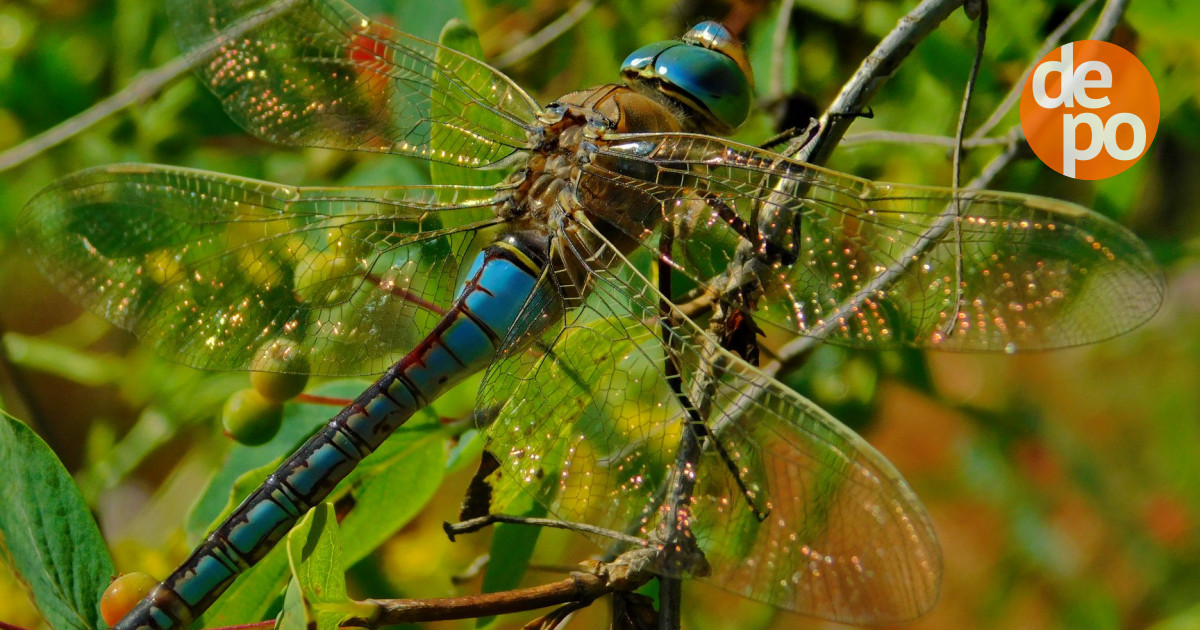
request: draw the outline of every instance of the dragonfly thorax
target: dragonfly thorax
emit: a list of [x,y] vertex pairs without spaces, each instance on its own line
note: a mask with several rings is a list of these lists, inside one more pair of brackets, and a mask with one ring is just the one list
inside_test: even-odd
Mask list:
[[[910,620],[934,605],[942,574],[941,554],[928,515],[894,467],[851,430],[746,360],[758,347],[758,322],[783,332],[860,348],[1036,349],[1104,340],[1145,322],[1160,306],[1166,286],[1151,251],[1127,230],[1101,215],[1064,202],[1003,193],[874,183],[712,135],[741,125],[753,105],[752,74],[743,48],[725,26],[705,21],[678,40],[642,46],[625,60],[621,84],[574,92],[545,107],[485,62],[371,21],[340,0],[168,0],[182,48],[235,122],[263,139],[295,145],[383,152],[471,168],[516,168],[501,186],[297,187],[165,166],[116,165],[75,173],[40,192],[25,208],[15,241],[28,246],[39,267],[87,307],[193,368],[261,369],[265,347],[293,346],[317,373],[332,376],[387,371],[273,472],[115,630],[184,630],[400,425],[455,383],[485,369],[478,400],[489,452],[500,455],[497,498],[520,488],[558,518],[659,538],[620,556],[628,575],[698,575],[711,565],[716,584],[783,608],[846,623],[884,624]],[[353,514],[363,531],[388,524],[359,500]],[[380,488],[391,478],[379,466],[354,481]],[[737,306],[720,331],[715,314],[728,303]],[[756,301],[738,295],[757,285]]]
[[[558,243],[552,254],[558,268],[569,280],[561,284],[579,287],[586,286],[584,268],[613,260],[614,252],[602,253],[608,244],[623,254],[631,251],[662,221],[660,202],[646,193],[643,187],[632,183],[652,178],[652,172],[627,172],[632,168],[647,168],[640,164],[629,162],[610,163],[610,159],[597,155],[597,150],[609,144],[611,134],[683,131],[679,115],[662,102],[622,85],[607,85],[567,94],[545,108],[541,126],[533,136],[535,142],[524,167],[513,173],[507,182],[512,191],[499,213],[524,228],[556,234]],[[599,177],[587,176],[589,171],[614,171]],[[588,258],[587,266],[578,262]]]
[[[512,174],[508,182],[514,191],[501,210],[501,214],[535,229],[561,229],[582,219],[581,213],[601,233],[623,251],[631,250],[643,234],[656,225],[661,216],[656,201],[633,188],[604,178],[580,178],[595,158],[596,149],[609,143],[605,136],[616,133],[657,132],[679,132],[682,127],[676,115],[661,103],[620,85],[607,85],[565,95],[545,109],[547,113],[525,166]],[[645,178],[650,173],[623,173]],[[618,166],[618,172],[630,167]]]

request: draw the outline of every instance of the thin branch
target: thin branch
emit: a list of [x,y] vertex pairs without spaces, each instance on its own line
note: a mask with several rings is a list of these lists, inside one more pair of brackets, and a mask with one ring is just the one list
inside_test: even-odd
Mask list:
[[977,44],[973,61],[965,87],[956,128],[952,178],[952,189],[957,191],[961,174],[961,155],[963,148],[965,129],[972,98],[977,81],[985,45],[988,19],[988,7],[987,0],[978,0],[978,15]]
[[340,409],[345,407],[353,402],[353,399],[347,398],[324,396],[303,392],[295,397],[295,401],[301,403],[336,407]]
[[0,154],[0,172],[10,169],[75,136],[115,113],[156,93],[169,83],[205,61],[229,40],[240,36],[292,8],[298,0],[283,0],[270,9],[240,22],[202,46],[177,57],[156,69],[141,75],[124,88],[77,115],[28,140]]
[[275,626],[275,619],[257,622],[227,626],[222,626],[210,629],[213,630],[266,630]]
[[[813,328],[807,335],[799,337],[781,347],[778,352],[778,361],[763,368],[767,373],[773,375],[783,366],[777,364],[789,365],[793,361],[799,360],[823,341],[825,333],[843,319],[848,317],[867,298],[886,288],[918,262],[923,254],[940,243],[947,233],[958,221],[959,216],[952,203],[927,230],[904,252],[896,259],[899,263],[878,274],[865,286],[844,302],[820,325]],[[964,188],[968,190],[985,188],[993,177],[1009,164],[1021,151],[1021,142],[1014,142],[1009,149],[992,161],[984,171]]]
[[546,527],[561,529],[605,537],[636,546],[645,547],[649,544],[645,539],[585,523],[570,522],[544,518],[520,517],[497,514],[490,514],[453,524],[447,522],[443,524],[443,529],[452,542],[457,535],[475,532],[496,523],[504,523]]
[[580,22],[595,7],[595,0],[582,0],[571,7],[568,11],[536,33],[510,48],[493,60],[492,65],[500,69],[506,69],[524,60],[544,47]]
[[1123,18],[1124,14],[1128,7],[1129,0],[1111,0],[1107,2],[1088,37],[1088,39],[1109,41],[1113,33]]
[[[1009,145],[1005,152],[993,159],[966,188],[972,189],[986,188],[1004,168],[1020,156],[1027,153],[1022,127],[1018,124],[1013,124],[1006,135],[1009,140]],[[1102,9],[1097,21],[1087,39],[1108,41],[1116,27],[1120,22],[1128,6],[1128,0],[1109,0]],[[1055,47],[1044,44],[1037,54],[1037,61]],[[1054,44],[1063,36],[1055,30],[1047,38],[1056,38]]]
[[[690,509],[696,478],[695,472],[702,453],[701,441],[696,434],[695,424],[685,420],[681,428],[680,442],[672,472],[672,483],[667,516],[659,533],[665,549],[669,550],[694,548],[695,544],[690,526]],[[682,578],[671,575],[663,575],[659,578],[659,630],[677,630],[681,629]]]
[[[1009,144],[1005,151],[993,159],[964,189],[975,190],[987,188],[999,173],[1027,151],[1020,124],[1011,126],[1008,134]],[[773,376],[783,369],[802,359],[821,342],[820,334],[796,338],[778,350],[778,359],[763,368],[766,373]],[[1105,6],[1090,37],[1094,39],[1107,40],[1119,22],[1128,4],[1127,0],[1111,0]],[[945,220],[939,220],[917,243],[931,244],[946,231]],[[838,313],[849,312],[846,307],[856,304],[870,293],[859,292],[840,308]],[[877,281],[888,275],[888,283],[894,276],[889,271],[879,275]],[[878,284],[882,287],[887,283],[872,283],[871,288]],[[1053,32],[1049,37],[1056,36]]]
[[863,62],[822,116],[817,136],[788,155],[799,160],[819,165],[825,162],[853,120],[853,115],[862,112],[872,97],[913,48],[957,9],[962,5],[962,0],[925,0],[902,18],[898,23]]
[[342,626],[371,628],[399,624],[483,617],[525,611],[566,604],[586,605],[604,595],[624,589],[626,585],[601,573],[586,573],[578,572],[562,580],[548,584],[502,592],[444,598],[379,600],[371,598],[357,603],[361,606],[374,608],[375,612],[369,616],[352,618],[344,622]]
[[[686,547],[680,543],[691,542],[686,548],[690,550],[695,548],[687,512],[692,501],[695,479],[693,472],[697,467],[702,451],[698,430],[707,417],[700,414],[682,388],[682,371],[676,356],[672,351],[672,305],[669,300],[673,298],[672,271],[666,261],[670,255],[675,237],[673,224],[665,224],[660,236],[657,280],[660,299],[658,306],[660,334],[664,349],[669,349],[664,355],[663,373],[670,389],[684,412],[684,417],[676,456],[670,475],[666,518],[659,523],[656,535],[662,541],[664,553],[671,554]],[[660,630],[680,630],[681,623],[682,577],[672,574],[661,574],[659,578],[659,605],[658,626]]]
[[959,319],[963,306],[964,258],[962,246],[961,209],[962,202],[958,193],[960,182],[963,145],[963,139],[971,102],[978,76],[986,43],[986,37],[988,18],[988,0],[972,0],[965,5],[969,13],[974,14],[978,23],[976,48],[973,61],[965,87],[956,128],[952,173],[952,189],[954,193],[954,199],[948,212],[952,210],[954,238],[954,245],[956,249],[955,262],[955,309],[947,321],[942,333],[947,337],[954,332],[954,325]]
[[[922,144],[940,146],[952,149],[957,145],[955,138],[941,135],[885,131],[872,131],[847,135],[841,142],[840,147],[865,144],[879,143],[910,145]],[[975,138],[963,138],[962,147],[969,149],[1005,145],[1010,141],[1006,138],[985,137]]]
[[659,576],[659,609],[658,626],[659,630],[679,630],[682,626],[682,579],[677,577]]
[[155,70],[141,75],[123,89],[99,102],[75,116],[0,154],[0,172],[10,169],[75,136],[117,112],[158,92],[165,85],[186,73],[203,59],[198,56],[181,55]]
[[692,319],[696,319],[705,313],[711,311],[716,301],[716,295],[710,291],[700,291],[688,301],[678,305],[679,312]]
[[[926,0],[906,15],[865,60],[822,116],[815,136],[807,136],[781,153],[809,163],[819,164],[825,161],[847,129],[855,114],[862,112],[875,93],[913,48],[962,4],[962,0]],[[725,317],[723,305],[737,303],[737,296],[743,292],[742,278],[763,277],[753,269],[768,263],[761,258],[748,241],[739,248],[729,268],[720,276],[713,279],[712,286],[721,287],[722,298],[712,305],[716,312],[708,324],[714,339],[722,338]],[[659,629],[676,630],[679,626],[679,580],[671,578],[660,578],[660,610]],[[756,220],[764,237],[771,242],[787,222],[777,221],[765,211]],[[680,471],[680,462],[695,462],[695,454],[688,452],[689,442],[699,442],[687,439],[689,423],[685,423],[675,470],[677,475]],[[696,389],[703,393],[716,387],[712,375],[701,375]],[[680,518],[688,509],[674,501],[670,506],[673,518]],[[771,196],[797,194],[804,191],[781,189],[788,184],[780,182],[781,190],[771,191]],[[755,399],[760,393],[756,391],[742,392],[742,400]],[[724,427],[711,427],[711,439],[716,439]],[[871,293],[863,293],[852,297],[850,304],[855,304]],[[660,536],[669,548],[671,532],[665,532],[666,536]],[[781,207],[771,203],[769,196],[764,205],[770,207]],[[816,342],[816,338],[805,337],[798,340]],[[836,315],[826,322],[837,322]],[[707,413],[701,413],[701,418],[708,418]],[[672,492],[673,497],[682,495]]]
[[[855,113],[863,111],[872,97],[913,48],[962,4],[964,0],[925,0],[902,18],[862,63],[821,117],[816,135],[807,137],[802,144],[781,152],[795,159],[819,165],[825,161],[846,131]],[[738,250],[726,271],[711,280],[710,286],[720,287],[721,297],[711,305],[720,312],[722,304],[733,304],[744,290],[744,278],[761,278],[765,275],[756,271],[770,263],[760,259],[751,243],[744,243]],[[885,272],[876,277],[877,283],[873,283],[844,302],[834,316],[825,320],[825,326],[833,326],[840,314],[853,310],[859,302],[892,281],[896,275]],[[788,221],[775,221],[773,217],[763,216],[758,218],[765,239],[775,240],[776,232],[787,228]],[[820,343],[822,329],[818,328],[787,345],[799,344],[802,352],[810,350]],[[710,322],[710,332],[719,337],[723,324],[719,316],[714,316]],[[773,197],[778,191],[790,199],[804,191],[782,190],[771,192]],[[784,202],[772,204],[768,200],[770,207],[784,207]],[[789,185],[785,182],[780,182],[781,188]]]
[[1031,61],[992,114],[971,136],[972,140],[980,139],[988,135],[1000,122],[1016,104],[1024,88],[1025,83],[1035,67],[1043,57],[1056,47],[1068,31],[1076,25],[1089,10],[1095,5],[1098,0],[1085,0],[1053,31],[1049,34],[1041,47],[1031,57]]
[[774,70],[770,78],[770,82],[767,91],[767,99],[772,102],[782,101],[784,97],[783,77],[785,49],[788,29],[795,2],[795,0],[784,0],[779,9],[775,26],[772,36],[772,61],[771,66]]
[[[897,24],[861,64],[820,118],[816,135],[806,135],[795,144],[780,151],[784,155],[819,166],[826,161],[854,118],[853,114],[864,111],[869,101],[891,74],[907,56],[912,49],[962,4],[964,0],[925,0],[899,20]],[[710,310],[720,303],[733,303],[744,290],[742,279],[760,277],[753,268],[766,262],[758,260],[753,248],[747,243],[740,247],[726,270],[709,282],[709,286],[717,287],[721,295],[719,299],[709,301],[699,298],[689,305],[699,313]],[[714,318],[710,323],[710,329],[719,334],[721,322]],[[786,222],[775,222],[776,229],[782,229]],[[772,229],[767,229],[763,234],[770,240]]]
[[203,59],[199,56],[182,55],[154,70],[143,74],[121,90],[71,118],[0,154],[0,172],[10,169],[75,136],[117,112],[158,92],[168,83],[188,72]]

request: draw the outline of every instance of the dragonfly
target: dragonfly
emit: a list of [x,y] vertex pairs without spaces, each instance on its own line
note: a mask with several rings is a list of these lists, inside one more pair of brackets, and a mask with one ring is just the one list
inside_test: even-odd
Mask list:
[[[914,618],[934,605],[942,574],[941,552],[928,515],[898,471],[869,444],[814,404],[761,371],[716,331],[725,313],[752,326],[859,348],[916,348],[1007,352],[1094,343],[1131,330],[1155,314],[1165,285],[1149,249],[1123,226],[1080,206],[1035,196],[872,182],[798,161],[770,150],[723,139],[751,114],[753,82],[746,52],[720,23],[702,22],[678,40],[650,44],[628,55],[618,82],[573,92],[544,105],[486,62],[369,19],[339,0],[171,0],[181,46],[207,56],[196,72],[234,120],[253,135],[277,143],[389,154],[499,174],[491,185],[312,187],[284,185],[177,167],[125,163],[67,175],[30,200],[18,229],[44,274],[87,307],[186,365],[217,370],[279,370],[269,359],[282,347],[302,355],[313,375],[378,375],[378,380],[316,432],[209,534],[185,561],[114,628],[184,629],[408,418],[465,377],[483,371],[475,415],[507,483],[538,500],[556,517],[663,540],[663,532],[684,529],[719,587],[789,610],[846,623],[890,623]],[[686,432],[697,436],[698,455],[675,465]],[[700,296],[711,297],[708,311],[680,306]],[[690,483],[681,503],[671,491]]]

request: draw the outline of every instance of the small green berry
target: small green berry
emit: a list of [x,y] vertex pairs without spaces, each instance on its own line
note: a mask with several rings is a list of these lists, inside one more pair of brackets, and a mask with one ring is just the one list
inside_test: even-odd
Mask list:
[[273,438],[278,432],[282,422],[283,408],[280,403],[266,399],[257,390],[248,388],[234,392],[226,402],[222,414],[222,421],[226,434],[238,442],[250,446],[261,445]]
[[309,363],[294,342],[283,340],[278,340],[268,344],[260,350],[253,366],[256,371],[252,372],[250,378],[252,386],[266,399],[279,402],[290,400],[302,392],[306,386],[308,379]]

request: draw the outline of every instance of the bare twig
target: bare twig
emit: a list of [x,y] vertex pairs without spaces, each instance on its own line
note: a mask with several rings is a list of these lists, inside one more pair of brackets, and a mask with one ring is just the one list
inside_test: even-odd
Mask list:
[[682,626],[682,579],[677,577],[661,576],[659,580],[659,609],[658,626],[659,630],[679,630]]
[[357,608],[367,612],[344,622],[343,626],[358,627],[375,627],[405,623],[485,617],[560,605],[582,607],[607,594],[633,592],[654,577],[658,549],[637,548],[627,552],[610,563],[587,562],[588,570],[574,572],[567,578],[548,584],[500,592],[447,598],[382,600],[372,599],[357,602]]
[[573,27],[583,19],[595,7],[595,0],[581,0],[562,15],[536,33],[517,44],[495,58],[491,63],[497,68],[503,69],[508,68],[522,61],[535,53]]
[[1050,33],[1038,51],[1033,54],[1029,64],[991,115],[971,136],[971,140],[981,139],[990,133],[1016,104],[1022,92],[1027,79],[1041,59],[1058,45],[1067,32],[1077,24],[1088,11],[1096,4],[1097,0],[1085,0],[1073,11],[1063,21],[1055,30]]
[[963,0],[925,0],[902,18],[894,29],[883,39],[863,62],[822,116],[817,136],[787,155],[796,159],[818,165],[824,163],[853,120],[852,115],[862,112],[872,97],[913,48],[961,5]]
[[955,265],[955,310],[949,318],[942,332],[947,337],[954,332],[954,326],[962,311],[964,298],[962,289],[964,277],[961,223],[961,200],[958,194],[960,182],[964,132],[985,46],[988,17],[988,7],[987,0],[973,0],[966,5],[970,13],[975,14],[978,24],[976,50],[964,91],[957,124],[955,138],[956,143],[953,154],[952,185],[954,200],[946,212],[953,217],[954,244],[956,248]]
[[[685,420],[681,429],[681,436],[672,475],[672,484],[667,515],[659,534],[668,553],[676,550],[694,548],[695,544],[690,526],[690,507],[696,480],[695,470],[702,454],[702,446],[693,423]],[[681,629],[682,579],[674,575],[659,576],[659,630],[677,630]]]
[[584,523],[571,522],[544,518],[520,517],[497,514],[490,514],[453,524],[445,522],[442,527],[452,542],[457,535],[475,532],[496,523],[504,523],[556,528],[605,537],[625,543],[642,547],[648,546],[648,542],[644,539],[616,531]]
[[[911,145],[921,144],[942,146],[952,150],[956,145],[956,138],[938,135],[885,131],[872,131],[847,135],[841,142],[841,147],[873,143],[881,143]],[[963,139],[961,146],[968,149],[1004,145],[1010,141],[1006,138],[982,137]]]
[[548,584],[500,592],[445,598],[380,600],[371,598],[357,603],[376,609],[370,616],[352,618],[344,622],[344,626],[369,628],[408,623],[475,618],[525,611],[565,604],[585,605],[604,595],[626,588],[605,574],[577,572],[562,580]]
[[[954,11],[963,4],[963,0],[926,0],[902,17],[893,29],[861,64],[820,118],[816,135],[806,135],[795,145],[784,148],[781,153],[795,159],[817,165],[825,162],[853,120],[852,114],[864,111],[869,101],[911,50]],[[702,296],[687,305],[694,313],[699,314],[712,309],[719,303],[733,303],[744,288],[740,279],[759,276],[750,269],[756,262],[753,248],[742,246],[724,272],[713,278],[708,285],[720,292],[720,298],[710,300]],[[715,330],[720,322],[712,321],[709,328]]]
[[[667,516],[659,525],[657,535],[662,541],[665,552],[670,554],[683,549],[685,543],[691,543],[686,549],[695,549],[688,514],[692,500],[695,482],[694,472],[703,453],[697,426],[708,416],[699,413],[687,394],[683,391],[680,366],[671,352],[664,355],[664,371],[673,394],[685,412],[675,460],[669,482]],[[660,301],[661,337],[665,348],[670,348],[673,333],[667,323],[671,321],[672,306],[667,300],[673,293],[671,271],[665,261],[671,250],[674,239],[674,227],[669,224],[664,226],[659,245],[660,250],[658,288],[664,298]],[[658,626],[660,630],[679,630],[681,626],[682,578],[677,575],[659,575],[659,607]]]
[[292,8],[298,0],[282,0],[270,9],[237,24],[205,44],[176,58],[154,70],[141,75],[126,87],[75,116],[28,140],[0,154],[0,172],[16,166],[65,141],[70,139],[113,114],[160,91],[164,86],[205,61],[216,51],[231,39],[238,37]]
[[[995,158],[970,182],[964,188],[968,190],[976,190],[986,188],[1000,172],[1025,152],[1025,143],[1020,124],[1012,126],[1007,136],[1010,140],[1007,149]],[[798,337],[778,350],[778,360],[764,367],[766,373],[772,375],[800,360],[820,342],[820,335]],[[1110,0],[1103,9],[1091,36],[1095,39],[1108,39],[1127,6],[1127,0]],[[944,233],[946,228],[945,221],[939,220],[918,242],[930,243]],[[870,294],[860,292],[842,305],[855,304]],[[879,280],[889,273],[886,272],[875,279]]]
[[63,142],[68,140],[115,113],[158,92],[167,84],[183,75],[203,60],[203,55],[181,55],[156,69],[141,75],[123,89],[99,102],[77,115],[0,154],[0,172],[16,166]]
[[[902,18],[897,25],[876,47],[862,63],[821,117],[817,134],[806,138],[802,145],[782,151],[795,159],[819,165],[826,160],[852,121],[850,114],[861,112],[879,88],[915,46],[962,4],[963,0],[925,0]],[[712,306],[720,311],[720,304],[733,304],[744,289],[743,279],[764,277],[758,270],[770,264],[758,258],[756,250],[747,243],[739,248],[727,270],[713,280],[710,284],[723,294]],[[905,269],[900,268],[879,274],[872,283],[841,304],[833,316],[825,320],[825,326],[831,326],[864,299],[894,280]],[[794,340],[787,348],[799,344],[799,352],[791,356],[795,359],[821,342],[822,330],[818,327],[805,336]],[[764,237],[771,242],[775,237],[774,231],[784,229],[788,223],[764,216],[759,218]],[[709,329],[716,334],[722,324],[719,317],[714,317]],[[781,191],[786,199],[803,191]],[[782,200],[773,204],[766,202],[772,207],[784,207],[787,201]],[[946,230],[948,225],[930,230]],[[788,182],[781,182],[779,186],[788,187]]]
[[[820,119],[817,134],[804,136],[803,141],[781,152],[797,159],[815,164],[824,162],[847,129],[853,115],[861,112],[882,84],[920,40],[927,35],[962,4],[962,0],[926,0],[903,18],[864,61]],[[712,306],[716,311],[709,323],[709,331],[717,338],[721,338],[726,305],[737,304],[737,296],[743,293],[742,278],[762,277],[754,268],[767,264],[755,249],[747,243],[738,249],[728,269],[711,283],[724,294]],[[660,578],[660,630],[676,630],[679,626],[679,585],[677,580]],[[773,241],[777,231],[789,222],[774,221],[765,212],[755,220],[767,241]],[[685,459],[688,443],[686,424],[674,473],[680,472],[680,462],[694,462],[697,458]],[[716,387],[711,374],[700,377],[696,390],[706,392]],[[803,191],[781,189],[771,192],[771,197],[780,194],[788,198]],[[850,298],[851,305],[871,294],[865,292]],[[681,506],[672,501],[670,507],[675,519]],[[745,400],[757,398],[758,392],[742,392]],[[713,441],[724,427],[711,427]],[[772,204],[769,197],[763,204],[769,207],[781,207],[780,203]],[[805,337],[797,341],[817,342],[815,338]],[[780,187],[787,187],[789,183],[781,182]],[[837,315],[826,321],[837,321]]]
[[1111,0],[1107,2],[1088,37],[1088,39],[1108,41],[1123,17],[1126,10],[1128,8],[1129,0]]
[[784,97],[783,77],[785,48],[788,30],[795,0],[784,0],[779,9],[775,26],[772,36],[772,55],[771,66],[773,70],[766,94],[768,101],[775,102],[781,101]]

